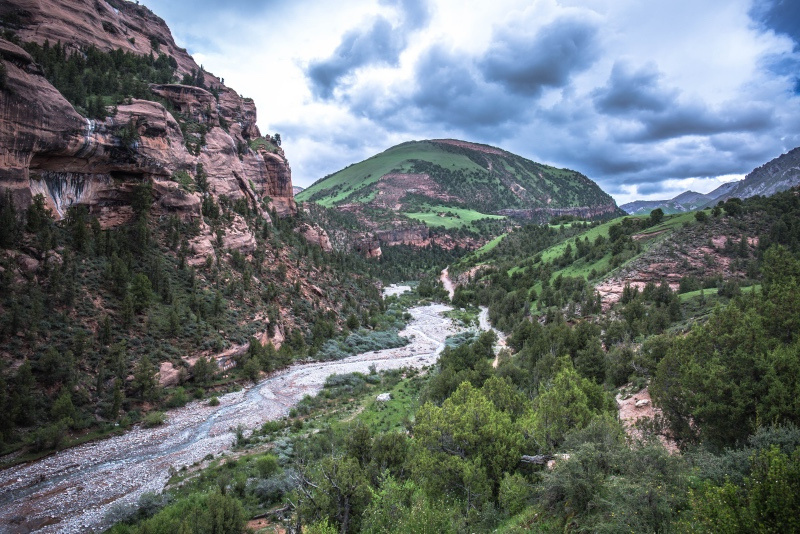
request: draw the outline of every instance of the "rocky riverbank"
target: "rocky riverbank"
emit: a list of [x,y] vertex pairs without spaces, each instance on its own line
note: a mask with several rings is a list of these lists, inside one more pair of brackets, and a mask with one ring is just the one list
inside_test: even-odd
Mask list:
[[65,450],[32,463],[16,466],[0,472],[0,531],[12,534],[32,532],[57,532],[62,533],[99,531],[108,526],[107,513],[114,505],[133,503],[145,492],[161,492],[169,478],[170,468],[177,469],[230,449],[234,441],[236,426],[252,427],[284,416],[304,395],[317,393],[329,375],[356,372],[368,373],[372,364],[379,371],[404,367],[420,368],[434,364],[444,346],[445,338],[458,332],[450,320],[441,315],[449,306],[433,304],[409,309],[412,319],[400,335],[410,338],[411,343],[403,347],[359,354],[338,361],[297,364],[270,377],[251,388],[220,397],[220,405],[213,407],[204,402],[196,402],[169,412],[165,425],[150,429],[138,427],[123,435]]

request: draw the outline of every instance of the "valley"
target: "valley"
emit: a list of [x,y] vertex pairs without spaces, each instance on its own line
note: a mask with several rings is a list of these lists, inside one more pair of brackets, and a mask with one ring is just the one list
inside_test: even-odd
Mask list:
[[241,391],[221,396],[219,406],[211,406],[206,402],[194,402],[183,408],[167,412],[166,423],[156,428],[135,428],[119,436],[62,451],[35,462],[0,471],[0,524],[5,532],[83,532],[108,526],[107,513],[115,506],[135,504],[144,492],[161,492],[171,475],[171,471],[202,462],[209,457],[229,452],[238,426],[249,429],[286,416],[291,408],[306,395],[315,395],[331,374],[369,373],[372,366],[378,371],[403,368],[424,368],[434,365],[447,337],[459,333],[441,313],[449,308],[440,304],[409,309],[412,319],[399,334],[412,340],[404,347],[360,354],[338,361],[295,365]]
[[[607,532],[800,532],[800,157],[796,79],[782,70],[800,38],[760,17],[784,3],[726,7],[747,31],[704,26],[698,43],[721,29],[738,39],[723,69],[702,78],[673,70],[717,62],[688,41],[670,51],[697,50],[692,61],[643,57],[639,50],[665,48],[646,24],[649,48],[639,41],[614,58],[607,53],[635,33],[615,18],[630,5],[601,14],[590,2],[512,3],[500,21],[496,5],[463,12],[481,21],[481,31],[442,2],[367,2],[365,10],[313,1],[298,6],[108,0],[9,0],[0,4],[0,531],[13,534],[107,532],[111,534],[493,534]],[[762,40],[749,65],[734,61],[753,35]],[[468,55],[449,30],[455,19],[472,46]],[[158,5],[175,25],[174,30],[149,7]],[[678,19],[659,12],[648,24]]]

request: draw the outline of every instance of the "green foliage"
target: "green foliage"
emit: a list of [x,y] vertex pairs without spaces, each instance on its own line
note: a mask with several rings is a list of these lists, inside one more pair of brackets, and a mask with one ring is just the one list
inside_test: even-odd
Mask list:
[[323,360],[332,360],[341,359],[351,355],[370,351],[374,351],[405,346],[409,343],[408,339],[399,336],[396,330],[378,331],[370,331],[361,329],[350,334],[343,340],[339,341],[333,340],[329,340],[325,342],[315,356],[316,359]]
[[458,523],[455,510],[441,499],[430,499],[411,481],[400,482],[390,477],[383,481],[379,490],[373,493],[370,505],[365,512],[361,532],[368,534],[382,534],[388,532],[406,532],[415,534],[452,533],[458,532]]
[[415,477],[429,495],[444,494],[464,500],[467,511],[480,509],[496,492],[503,473],[512,471],[519,461],[523,443],[523,436],[515,427],[509,414],[500,410],[478,389],[468,383],[463,383],[439,408],[430,403],[422,406],[417,414],[414,430],[415,442],[415,452],[412,467]]
[[586,427],[594,418],[613,412],[616,406],[598,384],[578,375],[568,357],[558,359],[557,365],[560,369],[555,376],[552,382],[540,386],[539,394],[534,401],[531,413],[527,416],[522,425],[530,435],[537,450],[550,452],[556,449],[563,441],[568,432]]
[[422,399],[433,401],[436,404],[440,404],[452,394],[462,383],[469,383],[476,387],[481,387],[491,374],[491,366],[490,361],[494,356],[493,346],[496,339],[494,332],[489,331],[481,334],[478,339],[473,342],[456,346],[447,346],[441,354],[439,360],[439,372],[430,380]]
[[327,457],[322,460],[309,475],[309,483],[306,497],[299,506],[302,516],[314,522],[328,520],[338,526],[339,532],[358,532],[363,513],[370,501],[370,494],[365,473],[356,460],[350,457],[340,458]]
[[661,223],[664,217],[664,211],[660,208],[656,208],[650,212],[649,218],[651,226],[655,226]]
[[172,174],[172,180],[179,183],[180,187],[184,190],[191,193],[195,191],[195,185],[194,181],[187,171],[183,170],[179,170]]
[[[765,279],[774,285],[761,296],[755,293],[714,312],[705,325],[696,327],[685,337],[676,339],[660,363],[651,391],[655,400],[663,409],[673,435],[683,443],[705,441],[718,446],[729,446],[740,443],[758,427],[761,421],[798,423],[799,411],[794,396],[787,394],[798,387],[797,378],[800,374],[800,345],[794,335],[795,324],[800,313],[800,302],[797,298],[797,261],[785,257],[786,263],[778,275],[765,274]],[[771,253],[776,259],[781,253],[776,250]]]
[[101,51],[93,46],[84,48],[78,53],[70,53],[70,49],[59,42],[52,46],[47,41],[42,45],[28,42],[22,45],[43,68],[47,78],[78,111],[91,118],[102,119],[107,115],[106,105],[121,104],[126,97],[155,100],[149,88],[148,83],[172,83],[177,66],[175,59],[162,53],[158,57],[141,55],[119,49],[108,52]]
[[166,422],[166,418],[163,412],[151,412],[146,415],[143,424],[146,428],[150,428],[162,425]]
[[800,529],[800,447],[789,456],[774,445],[751,456],[751,474],[740,487],[727,480],[720,486],[707,481],[689,493],[691,509],[682,523],[683,529],[688,532],[761,532],[765,533],[796,532]]
[[569,457],[557,459],[554,470],[543,473],[541,482],[535,491],[546,512],[559,519],[565,528],[568,522],[578,531],[605,532],[669,532],[677,510],[684,506],[686,490],[686,470],[679,457],[671,455],[658,444],[627,444],[620,423],[609,417],[596,418],[586,429],[573,432],[566,437],[565,445],[570,450]]
[[229,495],[214,492],[209,494],[194,494],[164,508],[152,517],[134,526],[119,524],[109,531],[113,534],[173,534],[177,533],[206,534],[240,534],[244,531],[245,521],[244,510],[240,501]]

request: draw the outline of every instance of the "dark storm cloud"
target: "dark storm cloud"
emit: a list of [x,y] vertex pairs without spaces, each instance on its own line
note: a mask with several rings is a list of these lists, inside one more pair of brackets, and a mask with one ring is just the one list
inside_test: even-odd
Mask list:
[[421,58],[416,67],[417,88],[411,97],[409,103],[426,115],[428,121],[464,128],[499,125],[519,116],[522,112],[520,100],[484,82],[479,75],[474,74],[468,59],[451,53],[441,47],[433,47]]
[[637,187],[637,193],[640,195],[652,195],[658,193],[665,192],[668,188],[663,183],[659,182],[654,182],[652,183],[642,184]]
[[595,105],[599,111],[611,115],[624,114],[643,111],[658,112],[663,111],[674,102],[678,91],[663,89],[659,83],[661,75],[652,64],[634,71],[624,63],[616,62],[613,68],[607,85],[593,92]]
[[349,31],[344,37],[332,56],[324,60],[312,62],[307,71],[315,95],[322,98],[330,98],[341,79],[356,68],[371,64],[382,63],[392,65],[396,64],[400,53],[405,46],[406,41],[405,36],[399,33],[386,18],[376,17],[368,29],[357,29]]
[[454,53],[440,44],[425,51],[415,65],[412,85],[405,90],[391,94],[384,94],[369,87],[353,91],[343,98],[355,115],[366,118],[396,131],[419,129],[426,132],[437,131],[449,131],[449,135],[459,135],[474,138],[491,132],[495,140],[500,138],[517,124],[526,120],[526,99],[509,93],[498,85],[488,83],[483,79],[470,56]]
[[382,95],[347,95],[348,103],[357,114],[385,122],[401,123],[413,121],[433,127],[458,129],[475,137],[495,128],[495,140],[509,133],[514,124],[523,124],[535,110],[541,91],[547,87],[562,87],[568,85],[573,74],[590,66],[597,54],[597,27],[587,18],[565,16],[532,33],[519,28],[496,30],[488,50],[481,58],[453,52],[441,45],[432,46],[421,55],[415,67],[413,89],[393,98]]
[[378,64],[397,65],[401,52],[408,46],[408,33],[424,26],[430,18],[426,2],[422,0],[397,0],[381,2],[387,5],[396,5],[403,15],[403,22],[396,27],[383,16],[376,16],[366,28],[358,28],[351,30],[344,35],[341,42],[331,56],[311,63],[306,72],[316,96],[325,99],[331,98],[335,89],[344,78],[360,67]]
[[672,107],[662,113],[648,117],[642,118],[643,126],[639,132],[627,138],[631,141],[650,142],[692,135],[705,136],[726,132],[759,132],[774,126],[773,111],[761,105],[731,105],[719,111],[712,111],[702,104],[691,104]]
[[495,32],[494,39],[484,58],[478,64],[486,80],[501,84],[514,93],[531,96],[538,96],[545,87],[561,87],[568,84],[572,74],[588,68],[598,56],[597,27],[593,21],[572,16],[564,16],[545,26],[532,36],[521,28],[501,29]]

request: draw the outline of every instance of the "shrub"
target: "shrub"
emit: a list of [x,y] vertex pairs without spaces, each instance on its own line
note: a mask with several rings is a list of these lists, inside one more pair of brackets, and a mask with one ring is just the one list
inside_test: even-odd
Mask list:
[[166,418],[164,413],[159,411],[155,411],[147,414],[143,421],[143,426],[146,428],[150,428],[162,425],[166,422]]
[[278,464],[277,457],[271,454],[266,455],[261,457],[256,460],[256,467],[262,477],[267,478],[275,474],[278,469]]

